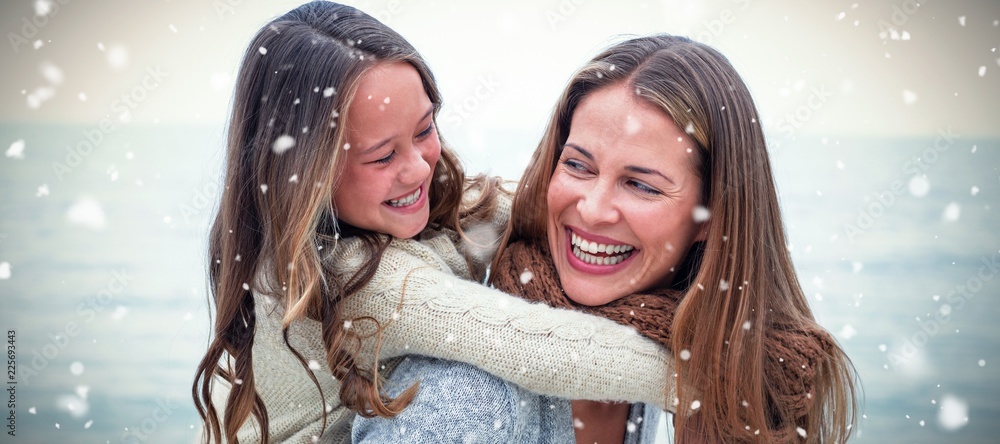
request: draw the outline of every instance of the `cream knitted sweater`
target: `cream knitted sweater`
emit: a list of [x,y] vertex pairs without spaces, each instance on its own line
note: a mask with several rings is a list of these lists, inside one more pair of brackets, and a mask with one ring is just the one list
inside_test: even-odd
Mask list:
[[[654,342],[637,334],[633,329],[599,317],[527,302],[470,280],[469,268],[459,250],[462,244],[452,231],[425,232],[420,240],[392,240],[371,282],[345,302],[344,320],[370,315],[384,326],[378,358],[383,360],[408,354],[417,354],[470,363],[535,393],[571,399],[607,400],[648,403],[673,410],[665,401],[674,397],[674,387],[667,393],[668,376],[674,373],[672,358]],[[305,369],[286,346],[280,332],[284,308],[270,297],[255,294],[257,323],[253,351],[255,385],[266,406],[270,424],[270,437],[273,442],[349,442],[353,413],[339,404],[339,385],[328,368],[319,322],[308,319],[292,322],[288,340],[305,358],[321,386],[322,396]],[[360,242],[348,239],[342,242],[330,257],[346,273],[352,273],[361,265]],[[240,442],[260,442],[259,425],[251,417],[240,430]],[[229,387],[217,379],[213,397],[218,408],[223,408]],[[364,343],[358,362],[374,362],[374,337]],[[503,226],[509,213],[509,200],[503,201],[493,226]],[[348,328],[373,332],[372,324],[356,320]],[[324,407],[327,411],[326,431],[322,427]]]

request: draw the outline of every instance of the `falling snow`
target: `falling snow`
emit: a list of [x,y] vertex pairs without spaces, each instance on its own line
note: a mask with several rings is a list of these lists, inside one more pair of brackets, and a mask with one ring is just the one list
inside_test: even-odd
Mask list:
[[707,221],[710,217],[710,211],[706,208],[702,206],[698,206],[693,209],[692,216],[695,223],[699,223]]
[[857,333],[856,329],[850,324],[847,324],[843,326],[838,335],[844,339],[848,340],[854,337]]
[[525,285],[533,279],[533,273],[529,270],[525,269],[520,275],[520,281],[522,285]]
[[950,202],[945,208],[942,215],[942,219],[947,222],[955,222],[959,220],[961,210],[960,205],[956,202]]
[[5,280],[10,279],[11,275],[11,266],[9,262],[0,262],[0,280]]
[[119,305],[115,309],[111,316],[112,319],[118,321],[122,319],[127,315],[128,311],[126,307]]
[[25,141],[22,139],[18,139],[12,143],[8,149],[5,153],[6,157],[17,159],[23,159],[24,157]]
[[941,400],[938,415],[938,421],[942,428],[949,431],[955,431],[967,425],[968,421],[968,406],[966,402],[952,395],[945,395]]
[[912,91],[908,90],[903,90],[902,95],[903,102],[907,105],[912,105],[919,99],[916,93]]
[[71,223],[89,228],[95,230],[103,228],[106,222],[106,218],[103,210],[100,204],[95,200],[91,198],[81,198],[72,205],[67,211],[67,217]]
[[625,124],[625,129],[624,127],[625,134],[632,135],[637,134],[641,129],[641,125],[638,121],[631,116],[627,116]]
[[73,418],[80,418],[86,415],[89,411],[90,406],[86,399],[73,395],[64,395],[56,397],[56,408],[68,412]]
[[910,179],[908,186],[910,193],[915,197],[923,197],[927,195],[930,189],[930,184],[929,180],[926,175],[918,175]]
[[295,139],[291,136],[286,134],[278,137],[274,142],[272,146],[272,151],[276,154],[282,154],[292,148],[295,144]]
[[41,72],[43,76],[50,84],[55,85],[60,85],[64,79],[64,75],[61,69],[55,65],[48,62],[46,62],[41,64]]
[[129,56],[126,48],[120,45],[113,45],[107,49],[106,54],[107,60],[110,66],[115,69],[122,69],[127,65]]
[[37,17],[46,16],[52,12],[52,8],[53,4],[52,0],[37,0],[34,5],[35,13]]

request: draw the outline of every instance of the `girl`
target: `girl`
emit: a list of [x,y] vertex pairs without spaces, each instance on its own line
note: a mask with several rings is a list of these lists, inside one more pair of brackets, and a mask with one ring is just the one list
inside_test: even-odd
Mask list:
[[416,384],[391,399],[379,387],[380,373],[394,365],[376,366],[376,359],[415,353],[472,363],[535,392],[573,398],[642,401],[665,406],[672,361],[659,346],[608,320],[532,304],[478,284],[493,253],[459,234],[475,225],[499,230],[508,220],[509,200],[493,179],[465,179],[455,157],[437,134],[434,119],[442,101],[426,63],[402,37],[361,11],[334,3],[314,2],[301,6],[263,27],[252,40],[240,68],[230,124],[225,190],[210,237],[210,282],[216,310],[213,338],[198,369],[192,392],[209,441],[346,441],[353,415],[390,417],[399,413],[417,392]]

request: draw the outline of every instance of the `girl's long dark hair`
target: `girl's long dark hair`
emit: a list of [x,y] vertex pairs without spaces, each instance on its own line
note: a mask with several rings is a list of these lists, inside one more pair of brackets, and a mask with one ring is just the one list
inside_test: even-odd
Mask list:
[[[379,62],[405,62],[416,68],[430,101],[440,110],[441,97],[429,68],[412,46],[396,32],[355,8],[318,0],[299,7],[263,26],[250,42],[240,66],[229,125],[225,181],[219,210],[211,229],[209,247],[209,279],[216,315],[209,347],[198,368],[191,392],[210,442],[238,442],[237,432],[251,415],[259,422],[263,443],[268,441],[268,409],[254,388],[253,347],[256,322],[254,293],[275,298],[286,309],[283,324],[286,341],[288,325],[296,319],[309,318],[321,321],[328,367],[341,384],[340,398],[345,406],[363,415],[393,416],[406,406],[415,394],[415,386],[392,400],[379,390],[377,366],[356,363],[353,356],[360,339],[342,326],[342,302],[371,280],[390,237],[338,223],[332,199],[343,160],[347,111],[361,76]],[[466,180],[455,155],[442,140],[442,151],[429,197],[431,206],[428,228],[459,230],[459,206]],[[359,272],[343,280],[320,255],[335,250],[339,237],[360,237],[367,249],[364,264]],[[222,418],[211,397],[218,378],[230,386]],[[494,208],[492,187],[488,187],[475,207],[486,212]],[[318,383],[300,354],[292,349],[314,382]]]

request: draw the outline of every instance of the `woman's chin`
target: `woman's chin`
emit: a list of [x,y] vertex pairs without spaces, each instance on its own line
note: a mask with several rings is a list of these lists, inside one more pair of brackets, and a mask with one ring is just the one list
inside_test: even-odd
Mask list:
[[604,288],[600,285],[588,284],[584,282],[575,282],[563,286],[564,291],[569,299],[578,304],[591,307],[604,305],[626,296],[618,291],[613,291],[613,289]]

